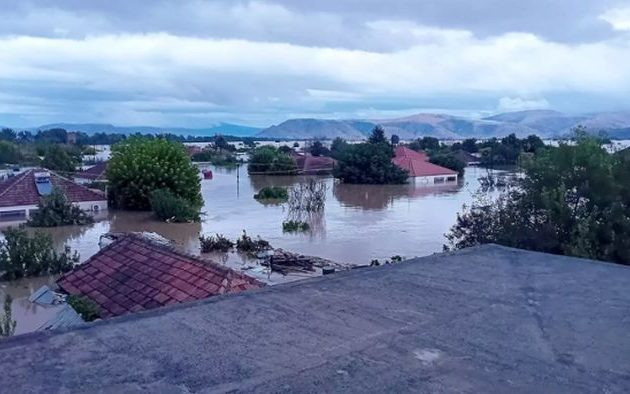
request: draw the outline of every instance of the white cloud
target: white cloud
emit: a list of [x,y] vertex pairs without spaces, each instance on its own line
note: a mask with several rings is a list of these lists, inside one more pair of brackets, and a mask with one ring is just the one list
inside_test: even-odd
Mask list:
[[519,97],[503,97],[499,99],[498,111],[503,112],[517,111],[539,109],[545,109],[549,108],[549,103],[545,98],[537,99],[526,99]]
[[615,30],[624,31],[630,31],[630,6],[625,8],[614,8],[607,11],[600,15],[599,18],[609,23]]
[[[369,108],[374,101],[404,102],[411,108],[417,99],[434,96],[473,97],[502,97],[500,107],[515,109],[548,106],[547,101],[522,98],[546,96],[550,93],[588,93],[628,97],[630,86],[630,42],[622,39],[574,45],[550,42],[529,33],[512,33],[480,39],[468,31],[436,29],[405,22],[379,21],[370,26],[378,35],[407,37],[407,48],[386,52],[308,46],[285,43],[180,36],[164,33],[103,35],[69,38],[54,38],[19,36],[1,37],[0,85],[6,95],[47,99],[40,105],[67,105],[66,111],[71,117],[80,107],[86,116],[92,114],[133,123],[155,112],[155,118],[165,122],[178,122],[193,111],[197,118],[229,113],[251,114],[258,119],[268,117],[275,122],[290,113],[322,110],[335,103],[355,102],[360,108]],[[10,99],[3,97],[0,102],[8,106]]]

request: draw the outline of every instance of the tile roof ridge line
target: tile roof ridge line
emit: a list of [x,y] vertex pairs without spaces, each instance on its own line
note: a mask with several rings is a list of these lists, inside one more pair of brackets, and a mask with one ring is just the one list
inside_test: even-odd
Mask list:
[[[15,180],[12,186],[20,182],[29,174],[35,170],[34,168],[33,168],[26,171],[19,175],[18,174],[19,179]],[[0,193],[0,197],[1,197],[8,192],[11,188],[9,187],[8,186],[5,190]]]
[[[214,260],[202,258],[186,251],[171,243],[166,244],[158,242],[146,237],[144,237],[138,234],[130,233],[124,233],[121,239],[130,238],[137,240],[141,242],[147,243],[159,249],[166,251],[191,259],[195,264],[199,264],[205,267],[209,263],[213,266],[227,273],[234,270],[232,270],[214,261]],[[168,240],[171,242],[173,240]]]

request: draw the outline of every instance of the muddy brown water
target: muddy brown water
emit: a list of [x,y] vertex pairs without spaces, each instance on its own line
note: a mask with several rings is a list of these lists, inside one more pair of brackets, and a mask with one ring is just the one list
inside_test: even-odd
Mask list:
[[[282,224],[289,214],[285,204],[261,204],[252,196],[264,186],[291,186],[307,178],[299,176],[249,176],[244,167],[239,170],[210,167],[214,174],[214,179],[201,181],[204,200],[202,223],[180,224],[169,224],[157,221],[149,213],[110,210],[92,225],[54,228],[42,230],[50,234],[58,248],[68,245],[79,252],[83,262],[99,250],[99,240],[102,234],[109,232],[147,231],[154,232],[174,241],[187,252],[199,254],[199,235],[219,233],[236,240],[245,229],[251,237],[259,235],[270,242],[273,247],[307,255],[314,255],[347,264],[367,264],[373,259],[386,259],[396,254],[408,258],[440,252],[445,241],[444,235],[454,223],[458,212],[473,200],[473,194],[480,186],[479,178],[488,174],[485,169],[469,167],[463,179],[455,184],[437,186],[405,185],[342,185],[330,177],[317,177],[327,184],[327,197],[324,212],[310,218],[311,231],[300,234],[283,233]],[[41,307],[31,305],[26,298],[42,284],[54,284],[54,278],[36,278],[1,284],[0,293],[10,292],[15,300],[13,304],[14,316],[18,321],[18,332],[24,332],[44,322],[50,312]],[[235,253],[227,255],[210,255],[213,259],[238,269],[255,266],[251,261]],[[298,279],[300,274],[287,279],[275,274],[270,279],[260,271],[253,270],[254,276],[264,276],[272,283]]]

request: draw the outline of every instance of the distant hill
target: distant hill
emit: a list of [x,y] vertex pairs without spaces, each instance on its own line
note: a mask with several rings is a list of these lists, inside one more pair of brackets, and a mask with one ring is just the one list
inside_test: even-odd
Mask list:
[[261,129],[257,128],[227,123],[221,123],[205,128],[190,128],[168,127],[138,126],[117,126],[109,124],[85,124],[63,123],[57,123],[53,124],[49,124],[27,129],[31,131],[44,130],[56,128],[62,128],[68,131],[80,131],[88,134],[103,133],[134,134],[134,133],[151,134],[171,133],[184,135],[205,136],[219,134],[235,136],[255,136]]
[[291,119],[261,131],[257,136],[271,138],[288,138],[305,139],[341,137],[347,139],[364,139],[376,125],[382,125],[388,135],[396,134],[403,139],[412,139],[429,136],[445,139],[481,138],[502,137],[512,133],[520,137],[535,134],[546,138],[567,136],[577,125],[582,125],[595,134],[603,131],[612,138],[619,139],[629,138],[630,120],[630,112],[601,113],[586,115],[569,115],[549,110],[531,110],[499,114],[481,119],[473,119],[442,114],[422,113],[406,117],[390,119],[362,120],[296,119]]

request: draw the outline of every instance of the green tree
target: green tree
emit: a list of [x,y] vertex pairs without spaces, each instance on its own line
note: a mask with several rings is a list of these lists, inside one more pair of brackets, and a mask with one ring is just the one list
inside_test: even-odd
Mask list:
[[0,140],[5,141],[12,142],[16,142],[17,138],[17,133],[13,130],[9,128],[3,128],[0,132]]
[[441,146],[439,140],[434,137],[425,136],[423,138],[413,141],[409,144],[409,148],[416,151],[436,151],[440,150]]
[[610,261],[630,265],[630,161],[618,155],[611,155],[603,148],[598,140],[591,138],[580,138],[575,146],[562,144],[557,148],[546,148],[523,163],[524,175],[515,186],[505,192],[496,200],[484,200],[478,201],[459,215],[455,225],[447,236],[451,248],[460,248],[490,242],[532,250]]
[[293,149],[287,145],[283,145],[278,148],[279,151],[285,154],[289,154],[293,152]]
[[332,142],[330,150],[331,152],[331,157],[338,159],[342,153],[348,146],[349,144],[343,138],[337,137]]
[[0,271],[3,271],[2,279],[7,280],[11,280],[26,277],[60,273],[68,271],[79,262],[79,256],[76,252],[72,254],[67,246],[62,253],[58,253],[53,246],[52,236],[37,231],[33,236],[29,236],[24,228],[9,228],[4,231],[4,238],[0,243]]
[[109,183],[109,197],[113,206],[126,209],[145,210],[150,210],[150,196],[153,191],[160,189],[170,190],[175,196],[185,199],[194,206],[201,207],[203,203],[200,187],[200,179],[198,170],[193,164],[181,143],[158,138],[150,139],[139,137],[132,137],[117,144],[112,147],[112,156],[108,164],[107,175]]
[[466,164],[458,159],[450,152],[440,153],[434,154],[430,156],[429,161],[434,164],[459,172],[457,173],[461,176],[463,176]]
[[234,151],[235,147],[227,142],[227,140],[221,135],[219,135],[215,137],[214,144],[217,149],[230,151]]
[[264,173],[274,175],[285,175],[294,174],[298,171],[295,163],[291,157],[272,146],[268,145],[255,148],[252,152],[248,166],[248,173]]
[[20,162],[22,157],[21,153],[17,145],[11,142],[5,141],[0,141],[0,164],[15,164]]
[[75,171],[78,164],[77,160],[70,155],[66,149],[59,145],[54,144],[49,146],[45,149],[44,158],[42,162],[42,166],[50,170],[62,172],[69,172],[71,173]]
[[400,141],[400,139],[398,135],[394,134],[392,134],[391,139],[391,144],[393,145],[397,145]]
[[58,188],[54,188],[50,195],[42,197],[38,205],[37,211],[33,213],[28,223],[29,226],[36,227],[52,227],[70,225],[83,225],[93,223],[94,219],[88,214],[78,207],[70,203],[63,191]]
[[465,139],[462,143],[462,149],[467,152],[471,153],[475,153],[478,152],[477,140],[474,138],[468,138],[470,139]]
[[12,317],[12,311],[11,307],[13,299],[8,293],[5,297],[3,306],[4,312],[0,317],[0,337],[8,337],[14,335],[17,323]]
[[340,152],[337,165],[333,171],[334,176],[345,183],[370,184],[402,184],[407,182],[408,173],[392,163],[392,158],[393,154],[391,146],[386,143],[367,143],[348,145],[344,150]]
[[372,131],[370,137],[368,138],[368,142],[372,144],[379,144],[381,143],[385,144],[389,143],[385,135],[385,131],[383,127],[379,125],[377,125]]
[[310,152],[313,156],[328,156],[330,153],[329,149],[328,149],[323,145],[321,141],[317,140],[312,143],[309,150]]

